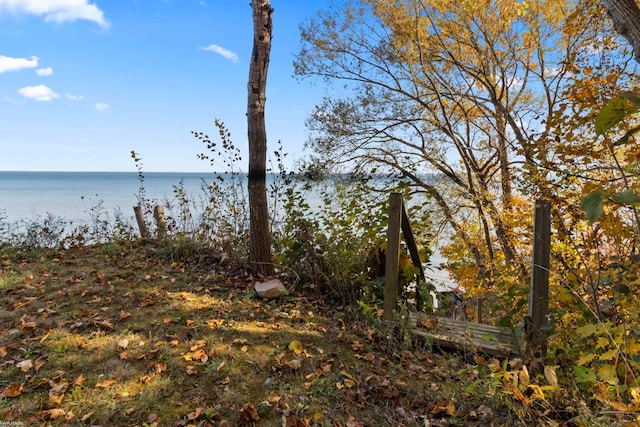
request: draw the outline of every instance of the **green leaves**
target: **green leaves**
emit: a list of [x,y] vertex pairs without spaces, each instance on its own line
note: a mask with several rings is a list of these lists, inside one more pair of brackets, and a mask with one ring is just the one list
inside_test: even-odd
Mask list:
[[593,223],[599,219],[604,213],[604,200],[607,199],[619,205],[640,205],[640,195],[634,189],[627,189],[618,194],[614,194],[612,195],[602,190],[596,191],[591,193],[582,199],[581,206],[586,215],[588,220]]
[[625,92],[621,94],[621,96],[633,104],[637,107],[640,107],[640,94],[628,92]]
[[595,372],[591,369],[581,366],[574,366],[574,377],[577,383],[596,383],[596,377]]
[[595,126],[596,136],[600,136],[609,130],[629,115],[637,110],[637,107],[630,107],[628,100],[630,96],[633,103],[639,102],[639,96],[634,94],[624,94],[611,100],[598,115],[595,121]]
[[633,189],[628,189],[613,197],[615,202],[626,205],[631,205],[640,204],[640,195],[636,193]]
[[603,207],[604,193],[603,191],[597,191],[591,193],[584,198],[581,203],[582,210],[584,211],[589,221],[593,223],[599,219],[604,213]]

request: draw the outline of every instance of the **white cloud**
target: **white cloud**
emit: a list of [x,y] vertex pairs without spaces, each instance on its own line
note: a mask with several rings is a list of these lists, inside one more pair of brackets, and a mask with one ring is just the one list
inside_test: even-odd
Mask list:
[[72,100],[78,101],[83,100],[83,96],[82,95],[78,95],[68,94],[69,93],[65,94],[65,95],[67,99]]
[[37,75],[42,76],[49,76],[53,74],[53,69],[50,67],[48,67],[46,68],[37,69],[36,71]]
[[104,103],[96,103],[95,105],[95,109],[98,111],[105,111],[109,109],[109,105]]
[[50,101],[60,96],[51,89],[44,85],[39,85],[37,86],[27,86],[20,89],[17,91],[24,97],[38,101]]
[[231,60],[234,63],[238,63],[239,61],[237,54],[222,47],[214,44],[209,44],[211,45],[201,48],[204,50],[210,51],[218,54],[222,56],[227,59]]
[[89,3],[88,0],[0,0],[0,14],[4,12],[15,14],[31,14],[40,16],[44,16],[45,22],[50,22],[61,23],[67,21],[86,20],[94,22],[103,27],[108,27],[109,23],[104,17],[104,12],[97,7],[94,3]]
[[24,68],[33,68],[37,67],[39,58],[33,55],[30,59],[22,58],[14,58],[6,56],[0,55],[0,73],[11,71],[18,71]]

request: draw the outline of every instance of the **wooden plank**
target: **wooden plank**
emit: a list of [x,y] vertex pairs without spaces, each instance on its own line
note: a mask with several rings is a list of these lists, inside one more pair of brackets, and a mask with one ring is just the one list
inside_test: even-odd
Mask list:
[[543,200],[537,200],[535,205],[534,220],[534,231],[532,269],[529,300],[529,312],[530,324],[529,339],[532,351],[539,357],[544,357],[546,350],[546,334],[543,327],[547,324],[547,316],[549,301],[550,238],[551,234],[550,225],[550,202]]
[[387,235],[387,241],[385,265],[385,281],[383,311],[383,321],[392,321],[397,304],[398,286],[398,275],[400,247],[400,237],[402,213],[402,196],[398,193],[393,193],[390,195],[389,208],[389,217]]
[[452,348],[465,351],[483,352],[493,356],[509,356],[521,354],[520,341],[516,333],[508,328],[476,323],[433,316],[426,316],[416,313],[410,313],[408,323],[414,334],[425,338],[437,346],[445,348]]

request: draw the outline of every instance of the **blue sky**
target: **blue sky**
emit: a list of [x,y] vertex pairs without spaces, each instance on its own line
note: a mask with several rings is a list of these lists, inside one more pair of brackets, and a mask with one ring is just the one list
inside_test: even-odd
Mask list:
[[[129,151],[134,150],[143,156],[144,171],[209,171],[211,166],[195,157],[207,148],[190,134],[193,129],[215,135],[214,118],[223,120],[231,132],[233,141],[246,152],[246,91],[253,34],[251,9],[247,0],[0,0],[0,170],[91,171],[136,171]],[[327,4],[320,0],[273,0],[274,35],[267,86],[267,134],[271,152],[279,139],[291,157],[299,156],[308,135],[303,123],[324,93],[322,82],[298,81],[293,76],[292,59],[299,46],[298,25]]]

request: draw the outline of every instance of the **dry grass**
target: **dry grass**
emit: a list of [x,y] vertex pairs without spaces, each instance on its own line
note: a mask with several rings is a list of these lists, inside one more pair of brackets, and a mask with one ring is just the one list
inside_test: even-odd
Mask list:
[[367,322],[345,321],[357,317],[296,293],[273,302],[257,299],[251,286],[255,279],[235,265],[205,261],[171,261],[158,257],[155,246],[139,244],[111,244],[41,254],[38,258],[21,259],[6,255],[0,259],[0,420],[29,424],[126,426],[167,425],[327,425],[516,425],[530,422],[530,411],[503,393],[496,393],[497,383],[455,355],[435,354],[406,340],[386,336]]

